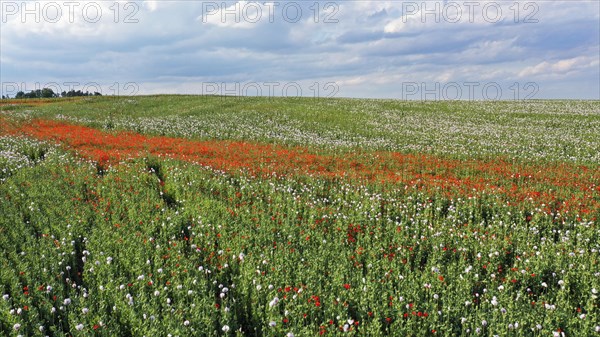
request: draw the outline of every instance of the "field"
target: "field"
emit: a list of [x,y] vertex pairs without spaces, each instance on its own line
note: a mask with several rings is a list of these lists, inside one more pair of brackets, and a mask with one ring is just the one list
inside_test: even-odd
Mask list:
[[600,101],[417,102],[386,100],[192,96],[141,96],[0,101],[0,336],[591,336],[600,336]]

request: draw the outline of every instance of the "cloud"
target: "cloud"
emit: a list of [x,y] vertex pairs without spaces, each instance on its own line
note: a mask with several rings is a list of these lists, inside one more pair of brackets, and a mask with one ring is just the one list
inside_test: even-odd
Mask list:
[[517,76],[524,78],[541,75],[550,77],[555,76],[564,77],[570,73],[578,71],[588,71],[586,70],[594,71],[594,68],[598,69],[599,62],[598,58],[583,56],[559,60],[553,62],[545,61],[539,63],[535,65],[524,68]]
[[219,4],[215,2],[209,2],[203,5],[203,14],[196,19],[203,23],[220,27],[248,29],[251,29],[264,22],[273,20],[274,14],[274,3],[262,3],[246,1],[237,1],[229,5]]
[[[273,2],[233,1],[220,2],[200,1],[135,1],[125,2],[76,1],[71,21],[69,9],[59,2],[63,14],[58,21],[46,1],[28,1],[26,9],[40,8],[38,23],[30,13],[23,20],[21,2],[1,2],[0,82],[25,83],[56,81],[98,81],[105,84],[135,82],[140,84],[140,92],[170,92],[174,88],[199,88],[203,82],[220,81],[229,82],[270,81],[339,82],[340,95],[355,96],[398,97],[398,89],[404,82],[488,82],[507,83],[537,81],[541,93],[548,88],[549,97],[566,93],[579,83],[581,88],[569,94],[585,98],[598,98],[600,70],[597,60],[600,52],[600,2],[531,2],[528,6],[520,1],[517,14],[513,2],[500,2],[502,15],[497,15],[496,1],[477,2],[471,14],[464,3],[440,2],[410,2],[386,1],[317,1]],[[93,15],[99,7],[102,14],[96,21]]]
[[345,32],[337,37],[337,42],[344,44],[351,44],[367,42],[372,41],[376,41],[381,39],[384,37],[384,33],[382,31],[364,30],[355,30],[351,31]]
[[150,12],[156,11],[159,5],[159,1],[155,0],[145,0],[144,3]]

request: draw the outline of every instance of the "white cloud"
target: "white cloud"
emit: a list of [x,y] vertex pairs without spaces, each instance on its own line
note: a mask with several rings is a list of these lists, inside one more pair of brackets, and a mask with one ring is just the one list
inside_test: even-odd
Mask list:
[[575,71],[581,71],[589,68],[591,70],[598,67],[599,62],[597,58],[585,56],[580,56],[572,58],[559,60],[554,62],[544,61],[532,66],[528,66],[518,73],[518,77],[525,78],[539,75],[546,76],[563,76]]
[[145,0],[144,3],[150,12],[151,12],[155,11],[158,7],[159,3],[159,1],[153,0]]

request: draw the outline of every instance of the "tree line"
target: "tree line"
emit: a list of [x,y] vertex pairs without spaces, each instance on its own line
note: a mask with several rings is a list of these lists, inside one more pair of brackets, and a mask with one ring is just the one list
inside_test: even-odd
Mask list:
[[[88,96],[102,96],[102,94],[98,92],[94,92],[92,93],[87,91],[83,92],[80,90],[76,90],[64,91],[60,93],[56,93],[50,88],[44,88],[42,89],[33,90],[28,93],[21,91],[17,92],[14,98],[17,99],[45,98],[71,97]],[[7,99],[11,98],[7,95],[7,96],[2,95],[2,99]]]

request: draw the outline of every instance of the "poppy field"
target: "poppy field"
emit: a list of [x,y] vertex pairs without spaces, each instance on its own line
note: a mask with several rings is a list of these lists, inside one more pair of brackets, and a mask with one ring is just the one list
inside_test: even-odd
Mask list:
[[182,96],[142,96],[59,99],[36,102],[1,101],[0,109],[0,335],[19,336],[600,336],[600,101],[457,102],[408,102],[383,100]]

